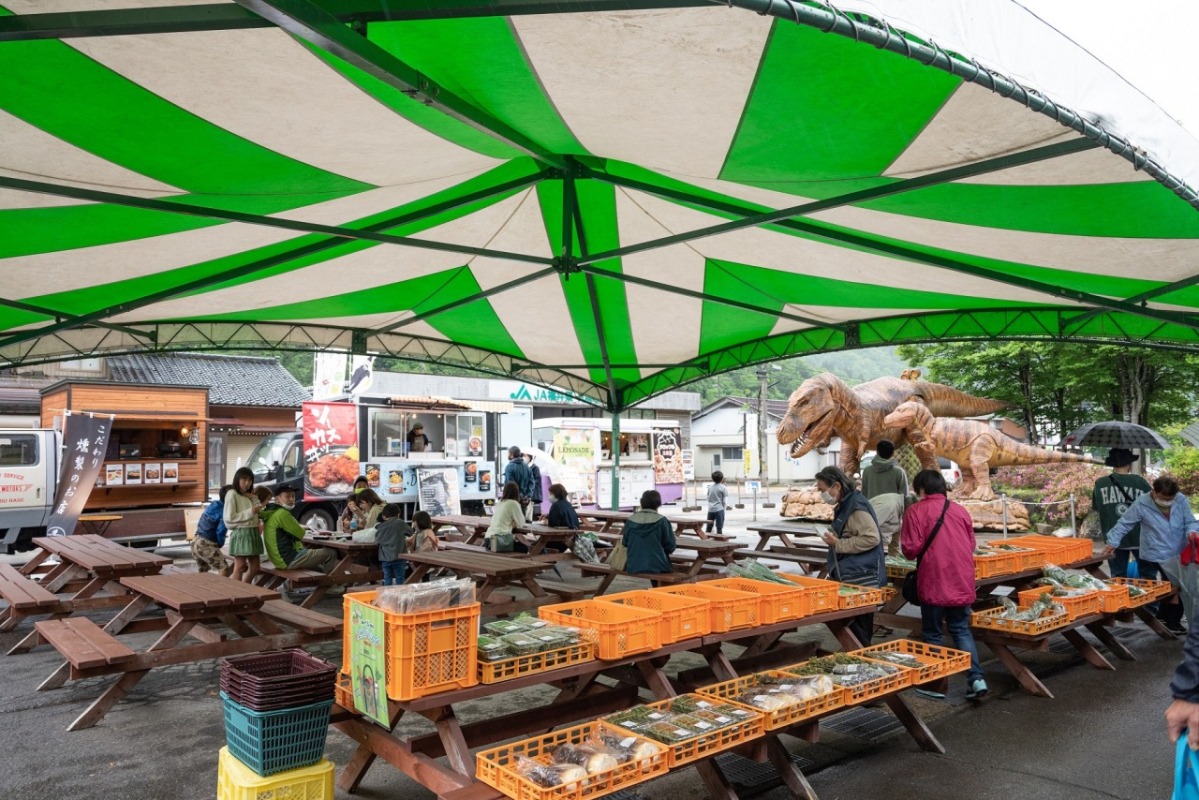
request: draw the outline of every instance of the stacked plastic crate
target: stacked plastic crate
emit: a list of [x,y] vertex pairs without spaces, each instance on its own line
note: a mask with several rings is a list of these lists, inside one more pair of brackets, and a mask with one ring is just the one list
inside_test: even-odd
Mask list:
[[335,687],[336,668],[298,648],[228,659],[222,663],[220,684],[224,713],[227,744],[220,752],[217,799],[222,800],[260,800],[284,796],[314,800],[333,799],[333,764],[323,757]]

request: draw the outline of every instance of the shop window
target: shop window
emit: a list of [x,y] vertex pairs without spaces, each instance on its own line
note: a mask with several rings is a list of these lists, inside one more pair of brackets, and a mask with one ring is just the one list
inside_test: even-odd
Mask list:
[[743,448],[739,447],[723,447],[721,450],[722,459],[729,460],[739,461],[743,459]]

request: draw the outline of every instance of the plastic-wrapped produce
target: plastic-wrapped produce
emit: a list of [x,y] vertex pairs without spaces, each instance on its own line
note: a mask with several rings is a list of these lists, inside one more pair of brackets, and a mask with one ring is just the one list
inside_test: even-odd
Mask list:
[[478,637],[477,644],[478,658],[482,661],[490,662],[503,660],[512,657],[513,654],[505,642],[494,636],[483,634]]
[[400,614],[409,614],[441,610],[475,603],[475,589],[473,581],[469,579],[450,579],[424,583],[382,587],[376,597],[375,605],[389,612]]
[[535,784],[544,788],[563,787],[572,790],[581,788],[588,778],[588,774],[583,767],[573,764],[542,764],[530,759],[520,758],[516,767],[517,771],[523,776]]
[[530,633],[515,633],[500,637],[505,644],[514,656],[519,656],[532,655],[543,650],[543,643],[539,641]]

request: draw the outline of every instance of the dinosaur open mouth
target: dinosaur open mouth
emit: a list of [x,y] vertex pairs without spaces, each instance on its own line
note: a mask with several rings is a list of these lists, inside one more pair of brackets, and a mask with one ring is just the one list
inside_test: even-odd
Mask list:
[[833,412],[829,411],[823,414],[806,427],[792,444],[790,451],[790,457],[797,459],[806,453],[810,447],[809,443],[813,432],[828,415]]

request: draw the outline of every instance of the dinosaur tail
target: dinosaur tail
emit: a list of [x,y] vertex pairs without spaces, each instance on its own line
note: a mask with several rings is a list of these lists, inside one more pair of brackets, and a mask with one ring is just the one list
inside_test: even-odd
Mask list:
[[994,413],[1010,407],[1006,402],[973,396],[946,385],[921,381],[914,384],[913,393],[922,398],[934,416],[943,417],[970,417]]
[[999,460],[991,462],[993,466],[1057,463],[1084,463],[1101,464],[1101,462],[1093,459],[1089,454],[1080,454],[1049,450],[1020,442],[1010,441],[999,456]]

